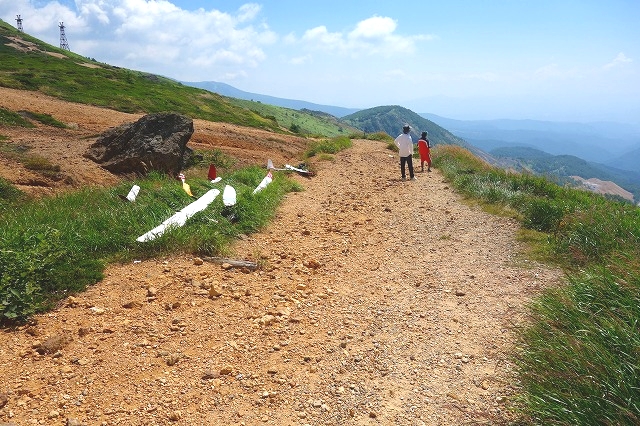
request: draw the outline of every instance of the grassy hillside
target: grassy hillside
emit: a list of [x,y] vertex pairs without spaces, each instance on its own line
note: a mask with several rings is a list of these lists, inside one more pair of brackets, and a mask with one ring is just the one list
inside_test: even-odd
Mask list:
[[565,178],[571,176],[579,176],[585,178],[595,178],[605,181],[612,181],[617,183],[622,187],[633,194],[636,201],[640,199],[640,175],[627,171],[618,170],[584,160],[572,155],[553,155],[537,149],[526,147],[504,147],[491,150],[490,154],[496,158],[507,162],[510,168],[522,171],[526,171],[547,176],[559,182],[565,182]]
[[329,114],[317,111],[305,110],[297,110],[249,100],[236,99],[230,98],[230,102],[235,105],[254,112],[262,117],[275,121],[281,126],[294,133],[314,136],[318,135],[331,137],[350,134],[359,130]]
[[191,117],[214,121],[226,122],[278,132],[287,132],[295,124],[296,133],[329,136],[339,135],[344,126],[317,116],[298,111],[294,117],[287,109],[274,106],[267,110],[229,98],[198,88],[187,86],[165,77],[108,65],[50,45],[17,30],[0,19],[0,86],[14,89],[38,91],[63,100],[94,105],[132,113],[148,113],[164,111],[176,111]]
[[427,131],[429,135],[429,139],[432,145],[445,144],[454,144],[470,148],[469,144],[433,122],[408,109],[396,105],[394,106],[381,106],[360,111],[343,117],[342,120],[360,129],[367,133],[373,133],[383,131],[394,137],[401,133],[403,124],[408,123],[412,128],[411,135],[415,139],[419,138],[422,131]]

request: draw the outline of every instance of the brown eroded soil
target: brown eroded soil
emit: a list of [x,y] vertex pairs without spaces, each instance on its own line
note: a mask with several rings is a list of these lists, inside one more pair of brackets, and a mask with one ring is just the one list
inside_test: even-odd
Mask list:
[[[517,223],[507,218],[491,216],[463,202],[437,171],[417,174],[417,181],[399,182],[398,159],[380,143],[354,140],[354,146],[332,160],[314,164],[317,174],[311,180],[296,176],[306,190],[288,195],[267,229],[238,241],[232,249],[232,258],[257,262],[262,266],[255,272],[199,260],[187,255],[108,267],[105,280],[63,303],[59,309],[35,318],[34,324],[0,332],[0,424],[87,425],[423,425],[506,424],[514,417],[509,409],[517,385],[512,358],[518,325],[525,321],[525,305],[538,290],[561,279],[561,273],[523,259],[521,245],[515,239]],[[62,103],[33,93],[0,89],[0,107],[49,113],[65,123],[77,123],[76,130],[35,129],[0,129],[14,143],[27,144],[61,166],[66,179],[40,186],[43,194],[86,184],[109,185],[118,180],[80,156],[104,129],[138,117],[92,107]],[[264,164],[271,157],[276,165],[296,160],[304,141],[224,124],[197,121],[193,142],[219,146],[248,163]],[[30,172],[0,157],[0,175],[29,189]]]
[[[0,155],[0,177],[8,180],[25,192],[36,195],[57,193],[63,190],[90,185],[113,185],[119,181],[118,177],[100,168],[93,162],[82,156],[102,132],[111,127],[138,120],[142,114],[129,114],[97,107],[60,101],[36,92],[0,88],[0,107],[14,111],[26,111],[50,115],[68,125],[71,129],[61,129],[49,126],[38,125],[34,130],[18,127],[0,128],[2,136],[8,136],[14,145],[28,148],[28,153],[45,157],[51,164],[61,166],[61,172],[52,177],[29,170],[19,163],[5,156]],[[261,130],[242,127],[231,124],[194,120],[194,132],[188,146],[195,149],[217,148],[237,159],[239,166],[253,164],[266,165],[267,158],[271,158],[275,164],[295,163],[297,156],[305,149],[305,140],[299,137],[272,133]]]

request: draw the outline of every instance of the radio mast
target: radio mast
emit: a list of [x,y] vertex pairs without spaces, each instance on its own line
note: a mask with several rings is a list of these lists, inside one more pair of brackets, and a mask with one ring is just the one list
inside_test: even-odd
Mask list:
[[64,26],[63,22],[59,22],[60,34],[60,47],[61,49],[70,51],[70,50],[66,37],[64,30]]

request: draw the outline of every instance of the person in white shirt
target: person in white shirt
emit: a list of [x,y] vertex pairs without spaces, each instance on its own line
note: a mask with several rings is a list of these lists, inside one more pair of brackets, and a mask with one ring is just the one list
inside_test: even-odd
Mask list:
[[403,127],[403,133],[396,138],[394,142],[399,150],[400,162],[401,176],[403,181],[406,180],[405,163],[408,167],[410,180],[415,180],[412,158],[413,152],[413,141],[410,134],[411,127],[406,123]]

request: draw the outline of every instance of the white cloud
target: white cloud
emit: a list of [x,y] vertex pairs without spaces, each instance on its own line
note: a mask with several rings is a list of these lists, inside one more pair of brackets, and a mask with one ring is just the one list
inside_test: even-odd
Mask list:
[[319,26],[306,31],[302,38],[303,41],[314,43],[331,48],[333,47],[340,48],[343,43],[343,38],[342,34],[338,33],[329,33],[325,26]]
[[375,16],[358,23],[355,29],[348,34],[349,38],[353,39],[366,38],[372,39],[375,38],[383,38],[391,35],[397,27],[397,22],[389,17],[381,17]]
[[[256,66],[266,59],[265,47],[276,42],[279,37],[260,20],[261,6],[254,3],[245,4],[235,11],[228,13],[213,9],[183,10],[167,0],[75,0],[75,9],[56,1],[42,3],[17,0],[15,4],[5,8],[4,0],[0,0],[0,16],[7,16],[23,13],[25,32],[57,46],[58,38],[58,22],[64,21],[67,39],[72,50],[77,53],[116,65],[163,74],[183,80],[204,78],[205,72],[210,78],[212,73],[242,75],[234,67],[247,68]],[[14,11],[18,6],[22,12]]]
[[239,22],[250,22],[254,20],[259,14],[262,9],[260,5],[253,3],[247,4],[241,6],[239,10],[238,19]]
[[[374,16],[357,23],[351,32],[329,32],[326,26],[320,26],[307,30],[299,41],[304,44],[306,48],[315,49],[355,57],[377,55],[391,56],[412,53],[416,50],[416,44],[420,41],[434,40],[434,36],[423,34],[419,35],[405,36],[396,34],[397,26],[396,21],[388,17]],[[288,40],[293,41],[293,37],[288,35]]]
[[605,69],[610,69],[620,67],[627,63],[633,62],[632,61],[632,59],[627,57],[623,52],[620,52],[612,61],[602,67]]

